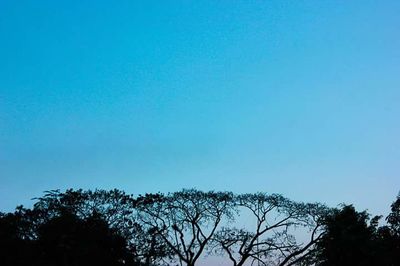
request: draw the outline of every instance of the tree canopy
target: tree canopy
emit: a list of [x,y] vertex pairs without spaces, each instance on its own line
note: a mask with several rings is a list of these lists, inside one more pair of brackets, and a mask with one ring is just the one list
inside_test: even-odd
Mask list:
[[382,216],[376,216],[372,218],[366,211],[359,212],[351,205],[345,205],[340,209],[333,209],[324,219],[324,234],[321,238],[316,247],[317,254],[316,259],[318,265],[325,266],[353,265],[358,266],[374,265],[391,266],[399,265],[400,261],[400,232],[399,228],[400,214],[399,210],[400,204],[400,195],[391,206],[391,212],[386,218],[387,225],[378,227],[378,223]]
[[339,208],[331,208],[319,203],[308,203],[296,202],[277,194],[258,193],[236,194],[229,192],[205,192],[193,189],[164,194],[160,193],[140,195],[135,197],[119,190],[71,190],[61,192],[57,190],[45,192],[43,196],[36,198],[32,208],[18,206],[13,213],[0,213],[0,264],[7,266],[15,265],[52,266],[56,265],[69,266],[106,265],[110,266],[179,265],[195,266],[203,258],[208,255],[224,257],[229,264],[235,266],[258,264],[283,266],[294,265],[319,265],[323,266],[356,265],[378,265],[389,266],[400,265],[400,195],[391,206],[391,212],[384,221],[385,225],[379,226],[381,216],[372,217],[365,211],[358,212],[352,205],[344,205]]

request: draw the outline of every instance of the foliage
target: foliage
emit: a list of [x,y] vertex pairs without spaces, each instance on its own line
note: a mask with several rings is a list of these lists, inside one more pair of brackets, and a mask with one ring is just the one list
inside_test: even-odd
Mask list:
[[392,266],[399,265],[400,261],[400,247],[399,216],[400,197],[398,196],[396,200],[392,205],[392,211],[386,219],[388,224],[378,228],[378,223],[381,216],[376,216],[370,219],[370,215],[366,212],[357,212],[352,205],[345,205],[340,209],[335,209],[333,212],[326,216],[324,221],[325,231],[324,235],[319,242],[317,246],[316,259],[317,264],[323,266],[355,265],[356,266],[373,265]]
[[[295,202],[277,194],[256,193],[250,194],[234,194],[230,192],[204,192],[192,189],[167,194],[157,193],[134,197],[119,190],[88,190],[46,191],[42,197],[36,198],[32,208],[17,207],[13,213],[0,213],[0,264],[7,266],[51,266],[55,265],[72,266],[94,265],[105,266],[196,265],[201,258],[210,254],[224,256],[235,266],[255,264],[280,266],[301,265],[340,266],[345,265],[378,265],[389,266],[400,265],[400,195],[391,206],[391,212],[386,218],[386,225],[379,226],[380,216],[371,217],[366,211],[359,212],[351,205],[345,205],[340,208],[332,209],[321,204]],[[246,224],[239,226],[239,217],[246,218]],[[297,241],[300,234],[303,241]]]
[[59,215],[43,220],[43,213],[38,214],[36,211],[23,211],[19,210],[13,214],[8,214],[0,216],[0,251],[1,265],[19,265],[23,266],[28,265],[72,265],[76,266],[91,265],[107,266],[138,265],[128,247],[127,239],[120,234],[115,230],[110,228],[105,220],[95,213],[85,219],[81,218],[70,212],[64,212]]

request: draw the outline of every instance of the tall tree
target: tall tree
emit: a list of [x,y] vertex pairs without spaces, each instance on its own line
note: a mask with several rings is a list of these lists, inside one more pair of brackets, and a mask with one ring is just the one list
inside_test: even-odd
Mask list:
[[369,214],[364,211],[358,213],[352,205],[345,205],[340,209],[336,209],[324,219],[325,233],[318,245],[318,265],[329,266],[349,265],[360,266],[374,265],[375,254],[373,238],[376,229],[377,219],[374,219],[370,226],[368,223],[369,219]]
[[[255,262],[259,265],[271,265],[271,263],[282,266],[287,265],[292,265],[304,259],[310,252],[321,235],[319,219],[326,212],[326,207],[319,204],[311,204],[297,203],[275,194],[271,195],[263,193],[247,194],[237,196],[236,203],[242,213],[256,224],[255,229],[251,231],[247,228],[238,229],[234,228],[225,228],[216,235],[215,240],[219,245],[220,250],[226,253],[234,266],[243,266],[247,261]],[[291,234],[295,228],[299,228],[299,226],[310,231],[310,238],[305,244],[297,243],[295,237]]]
[[88,217],[84,218],[80,218],[75,214],[65,211],[55,216],[49,212],[50,217],[42,217],[46,214],[40,211],[30,210],[19,207],[15,213],[0,215],[0,264],[7,266],[15,265],[22,266],[38,266],[53,265],[74,266],[95,265],[120,266],[124,265],[131,266],[135,266],[139,265],[134,255],[131,251],[127,238],[119,233],[118,230],[111,228],[105,220],[99,215],[95,213]]
[[387,223],[389,224],[393,234],[399,236],[400,238],[400,194],[399,194],[396,199],[391,205],[391,212],[386,219]]
[[89,190],[74,190],[70,189],[64,192],[57,190],[47,191],[44,196],[35,199],[38,201],[34,204],[34,211],[39,214],[41,223],[45,223],[54,218],[60,217],[66,213],[74,215],[78,218],[85,220],[95,215],[101,218],[108,226],[126,239],[127,239],[130,250],[136,258],[140,260],[143,264],[150,265],[150,261],[161,261],[168,256],[168,251],[165,245],[158,240],[160,239],[150,231],[145,228],[135,220],[136,216],[135,201],[134,197],[120,190],[105,190],[97,189],[93,191]]
[[87,265],[108,266],[135,266],[140,264],[135,259],[132,253],[129,249],[128,240],[116,230],[109,227],[106,221],[99,215],[95,213],[89,217],[83,219],[71,213],[66,212],[49,220],[39,228],[37,242],[40,249],[40,265],[46,265],[83,266]]
[[134,199],[133,197],[120,190],[115,189],[110,191],[98,189],[93,191],[89,190],[76,190],[70,189],[62,193],[58,190],[46,191],[44,196],[35,199],[38,201],[34,204],[34,210],[43,213],[43,218],[48,219],[58,216],[63,213],[69,213],[74,214],[81,218],[86,218],[91,216],[95,213],[103,218],[107,222],[110,227],[115,228],[129,235],[129,230],[132,225],[134,209],[132,206]]
[[138,213],[138,219],[153,232],[166,244],[180,264],[191,266],[195,265],[208,246],[216,231],[224,219],[232,219],[234,210],[233,194],[226,192],[204,192],[196,190],[183,190],[183,191],[172,193],[166,195],[160,194],[148,194],[138,198],[136,206]]
[[37,246],[35,242],[35,232],[32,226],[32,221],[30,217],[30,211],[25,209],[21,206],[13,213],[0,213],[0,265],[9,266],[19,265],[20,266],[34,266],[38,265],[37,260]]
[[391,206],[391,212],[386,218],[387,224],[378,228],[376,231],[374,240],[375,244],[375,254],[376,260],[380,265],[385,266],[393,266],[400,265],[400,195],[398,195],[396,199]]

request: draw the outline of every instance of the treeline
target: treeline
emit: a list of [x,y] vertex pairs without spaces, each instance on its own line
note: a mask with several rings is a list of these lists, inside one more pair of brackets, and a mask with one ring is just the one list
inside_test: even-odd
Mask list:
[[[234,194],[230,192],[204,192],[196,190],[185,190],[169,194],[156,193],[135,197],[119,190],[98,190],[92,191],[68,190],[64,192],[50,191],[36,199],[32,208],[17,207],[14,213],[0,213],[0,265],[40,266],[86,266],[90,265],[105,266],[183,265],[194,266],[207,255],[226,257],[227,265],[277,265],[281,266],[298,265],[392,265],[400,265],[400,196],[391,206],[391,213],[384,219],[380,216],[370,217],[369,213],[356,211],[352,205],[345,205],[338,208],[329,208],[323,204],[295,202],[277,194],[256,193],[252,194]],[[379,227],[379,220],[383,220],[384,225]]]

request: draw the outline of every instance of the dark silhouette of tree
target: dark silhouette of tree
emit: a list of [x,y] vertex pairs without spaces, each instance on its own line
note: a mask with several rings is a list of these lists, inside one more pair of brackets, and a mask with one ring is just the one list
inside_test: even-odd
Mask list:
[[[332,209],[317,203],[312,204],[295,202],[280,195],[260,193],[235,195],[229,192],[204,192],[196,190],[184,190],[179,192],[164,194],[148,194],[135,198],[119,190],[97,190],[93,191],[69,190],[62,192],[56,190],[45,192],[43,197],[37,198],[32,208],[17,207],[13,213],[0,213],[0,265],[9,266],[103,266],[115,266],[196,265],[203,256],[214,254],[226,256],[234,266],[253,265],[266,265],[285,266],[294,265],[345,266],[349,265],[362,266],[370,265],[391,266],[400,265],[400,194],[391,206],[391,212],[386,218],[386,224],[379,226],[381,216],[376,216],[371,219],[369,213],[356,211],[352,205],[345,205],[340,208]],[[302,242],[298,242],[297,236],[301,236]],[[241,222],[245,223],[241,226],[236,226]]]
[[[263,193],[239,195],[236,199],[236,204],[241,212],[245,214],[252,221],[251,217],[255,218],[256,227],[252,232],[245,228],[240,229],[232,228],[225,228],[217,233],[215,239],[219,246],[220,250],[226,253],[234,266],[243,266],[247,261],[256,262],[260,265],[292,265],[304,259],[310,252],[321,235],[319,219],[324,215],[327,209],[325,206],[318,204],[312,204],[296,203],[276,194],[270,195]],[[295,238],[292,234],[294,229],[300,227],[307,229],[310,233],[310,238],[308,242],[304,244],[297,243]]]
[[400,265],[400,195],[396,197],[396,201],[392,203],[391,208],[391,212],[386,219],[387,225],[381,227],[376,230],[374,241],[375,241],[375,251],[376,261],[379,262],[379,265],[390,266]]
[[128,195],[124,192],[116,189],[108,191],[104,190],[85,191],[81,190],[74,190],[70,189],[64,192],[57,190],[47,191],[44,196],[36,199],[37,201],[34,205],[34,210],[44,212],[43,219],[50,219],[64,213],[70,213],[75,215],[80,218],[84,219],[90,217],[95,213],[101,216],[107,223],[110,227],[116,229],[121,233],[128,235],[131,233],[130,229],[134,221],[132,219],[134,211],[133,204],[134,200],[132,196]]
[[135,236],[130,239],[130,243],[132,244],[132,251],[135,257],[139,259],[143,265],[147,266],[154,265],[169,265],[168,262],[173,258],[174,254],[168,247],[153,228],[149,228],[138,223],[135,223],[132,227],[132,236]]
[[353,265],[359,266],[369,265],[392,266],[400,265],[400,195],[391,206],[391,212],[386,219],[387,224],[383,226],[379,227],[379,221],[383,216],[376,216],[370,219],[370,215],[366,212],[357,212],[352,205],[345,205],[340,209],[336,209],[326,216],[324,220],[325,232],[317,246],[315,261],[317,265],[325,266]]
[[371,225],[368,225],[369,215],[366,211],[361,212],[357,212],[352,205],[345,205],[340,209],[336,209],[330,214],[326,216],[324,221],[325,227],[325,233],[318,245],[319,250],[318,255],[319,265],[329,266],[350,265],[357,266],[370,265],[374,265],[374,252],[375,254],[373,239],[376,224],[379,217],[373,219]]
[[162,261],[167,257],[168,250],[159,240],[156,235],[146,229],[135,220],[136,214],[135,204],[136,200],[131,196],[120,190],[112,190],[108,191],[104,190],[87,191],[70,189],[62,193],[59,190],[47,191],[43,197],[38,198],[34,206],[34,210],[45,213],[44,221],[58,216],[64,213],[70,213],[82,219],[90,218],[94,213],[103,219],[109,227],[117,232],[122,236],[127,239],[130,250],[136,259],[145,265],[149,265],[154,262],[158,261]]
[[0,264],[5,266],[18,265],[23,266],[32,265],[36,265],[37,257],[37,247],[34,241],[29,237],[30,233],[30,224],[28,223],[23,215],[22,207],[19,207],[15,213],[10,213],[6,214],[2,213],[0,215]]
[[220,192],[203,192],[195,190],[184,190],[182,191],[165,195],[161,194],[148,194],[137,199],[138,220],[147,227],[154,232],[157,236],[171,251],[180,264],[191,266],[195,265],[208,246],[217,229],[221,223],[223,219],[229,219],[233,218],[233,194]]
[[119,266],[126,265],[138,265],[129,250],[127,240],[116,231],[110,228],[105,220],[95,213],[89,217],[82,219],[74,214],[68,213],[64,213],[59,216],[53,218],[39,227],[38,234],[38,243],[41,253],[40,261],[42,265],[77,265]]
[[61,265],[65,266],[104,265],[116,266],[123,265],[140,265],[135,260],[131,253],[126,239],[116,231],[110,228],[106,222],[98,215],[94,214],[84,219],[80,218],[74,214],[66,212],[48,219],[43,219],[43,213],[33,210],[27,210],[20,207],[15,213],[11,214],[0,215],[0,255],[1,265]]
[[393,235],[400,236],[400,194],[399,194],[396,199],[395,202],[392,203],[391,208],[391,212],[386,219],[386,220],[389,225],[391,231]]

